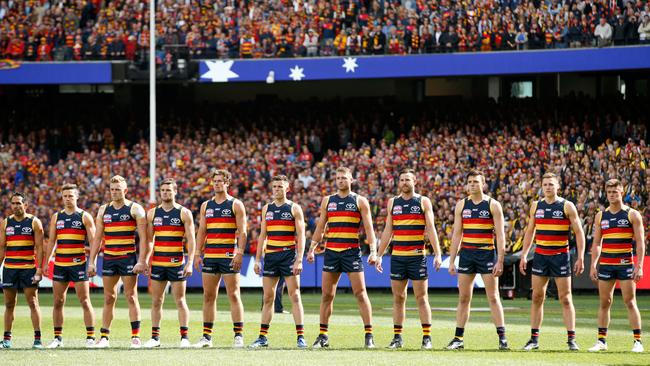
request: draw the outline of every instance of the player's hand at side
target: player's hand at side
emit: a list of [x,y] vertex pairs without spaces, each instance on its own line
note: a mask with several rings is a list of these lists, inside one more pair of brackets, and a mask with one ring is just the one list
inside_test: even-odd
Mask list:
[[596,267],[592,265],[590,268],[590,273],[589,275],[591,279],[594,283],[597,283],[598,279],[598,271]]
[[92,263],[89,263],[87,267],[87,275],[90,277],[94,277],[97,273],[96,269],[96,265]]
[[503,262],[501,261],[497,261],[497,262],[494,266],[492,273],[494,277],[498,277],[502,275],[503,271]]
[[307,259],[308,263],[314,263],[315,257],[314,250],[312,249],[310,249],[307,254]]
[[203,265],[203,261],[201,255],[195,255],[194,258],[194,269],[198,271],[201,267]]
[[527,265],[526,256],[523,255],[520,257],[519,268],[520,273],[525,276],[526,274]]
[[140,274],[147,275],[148,270],[147,265],[141,262],[139,262],[134,266],[133,271],[136,274]]
[[241,253],[237,253],[232,260],[231,265],[234,271],[235,271],[239,272],[241,268],[243,260],[243,256]]
[[584,259],[582,258],[578,258],[575,263],[574,266],[574,272],[576,276],[577,276],[581,275],[584,271]]
[[442,259],[440,254],[434,256],[433,264],[436,271],[437,273],[440,269],[442,264]]
[[377,260],[377,255],[374,253],[370,253],[369,257],[368,255],[367,263],[372,266],[374,266]]
[[254,270],[255,274],[259,275],[260,277],[262,274],[262,267],[261,262],[257,261],[255,261],[254,266]]
[[382,273],[383,273],[382,261],[383,261],[382,257],[380,256],[376,258],[375,265],[375,269],[376,267],[377,272]]
[[292,268],[292,271],[294,276],[297,276],[301,274],[303,268],[302,259],[298,258],[294,261]]
[[644,273],[643,275],[643,270],[642,266],[638,265],[637,265],[633,273],[633,280],[636,282],[638,282],[642,280]]
[[448,269],[448,273],[451,275],[455,276],[457,274],[457,270],[455,265],[455,261],[451,261],[451,259],[449,265]]
[[183,276],[184,278],[188,278],[192,276],[193,272],[193,263],[187,263],[184,267],[183,272]]

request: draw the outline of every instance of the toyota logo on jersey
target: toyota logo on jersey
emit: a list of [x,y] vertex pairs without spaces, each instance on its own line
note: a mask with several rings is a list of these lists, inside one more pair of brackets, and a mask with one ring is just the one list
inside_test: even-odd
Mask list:
[[483,210],[479,212],[479,217],[484,218],[490,217],[489,216],[489,211],[485,210]]
[[291,219],[292,217],[292,215],[291,214],[287,212],[284,212],[281,214],[281,218],[287,220],[287,219]]
[[120,215],[120,220],[123,221],[128,221],[130,219],[130,215],[124,214],[122,215]]
[[30,227],[23,227],[22,230],[21,230],[23,234],[31,234],[32,232],[32,228]]
[[554,210],[552,214],[554,218],[555,216],[556,218],[561,217],[563,216],[563,212],[558,210],[555,211]]
[[179,218],[172,218],[171,217],[170,222],[172,225],[176,225],[176,226],[180,225],[181,221]]
[[232,211],[229,209],[225,209],[221,211],[223,217],[224,216],[228,216],[232,214]]
[[617,221],[617,224],[620,226],[625,226],[629,225],[629,221],[626,219],[621,219]]
[[410,208],[410,212],[413,213],[419,213],[421,210],[419,206],[413,206]]
[[347,210],[356,210],[356,204],[352,203],[348,203],[348,205],[347,203],[345,207],[346,209]]

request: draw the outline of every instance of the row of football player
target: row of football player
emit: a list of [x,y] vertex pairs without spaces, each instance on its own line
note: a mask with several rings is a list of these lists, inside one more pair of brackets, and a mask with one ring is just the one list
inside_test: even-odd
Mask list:
[[[123,280],[131,321],[133,347],[140,347],[140,309],[137,297],[135,274],[149,274],[152,280],[152,337],[143,347],[160,347],[159,329],[165,285],[170,282],[179,312],[181,347],[190,347],[187,335],[189,313],[185,299],[185,279],[196,269],[201,268],[204,287],[203,335],[195,347],[210,347],[216,312],[216,298],[220,282],[223,277],[231,308],[235,347],[243,347],[243,311],[239,288],[239,274],[246,235],[246,213],[242,202],[226,193],[232,176],[225,169],[213,172],[214,197],[202,204],[196,243],[192,213],[175,202],[176,186],[174,180],[164,180],[160,186],[161,204],[145,214],[143,207],[126,199],[127,188],[123,177],[115,176],[110,183],[111,202],[101,207],[95,221],[76,206],[78,191],[73,184],[61,187],[64,209],[53,217],[50,232],[51,242],[42,253],[43,228],[35,217],[33,222],[36,257],[44,259],[42,268],[11,271],[5,262],[4,280],[6,311],[14,311],[17,288],[24,288],[31,309],[35,332],[35,346],[40,347],[40,319],[36,288],[53,252],[65,258],[68,213],[78,214],[92,249],[88,263],[59,263],[54,266],[54,339],[49,348],[62,347],[63,306],[69,281],[73,281],[84,312],[89,347],[108,348],[118,281]],[[502,208],[498,202],[483,193],[485,178],[481,172],[473,170],[467,173],[466,186],[469,196],[456,205],[449,273],[459,275],[459,297],[456,332],[447,349],[464,349],[463,339],[476,273],[483,277],[501,349],[508,349],[503,312],[498,293],[498,280],[503,268],[504,241]],[[329,347],[328,323],[340,274],[347,272],[363,318],[366,347],[373,348],[372,309],[366,292],[358,240],[359,227],[363,225],[372,249],[367,261],[382,273],[382,256],[378,256],[367,199],[350,191],[352,177],[349,168],[337,169],[336,180],[337,192],[322,199],[320,219],[307,252],[307,261],[313,261],[315,249],[327,232],[320,315],[320,331],[313,348]],[[401,348],[407,283],[411,280],[419,309],[423,335],[422,348],[431,349],[431,314],[428,298],[427,264],[423,251],[424,236],[428,237],[434,249],[434,267],[439,270],[441,258],[430,200],[415,193],[417,179],[414,170],[405,170],[399,176],[399,195],[388,201],[386,227],[377,245],[381,254],[392,244],[391,283],[394,299],[394,337],[388,348]],[[568,246],[569,228],[573,229],[577,239],[576,261],[573,270],[577,276],[583,272],[584,236],[574,204],[557,196],[559,181],[553,173],[546,173],[542,180],[543,198],[532,205],[521,258],[526,258],[535,238],[536,247],[533,262],[533,301],[531,305],[531,337],[523,349],[537,350],[545,292],[550,278],[555,278],[562,306],[570,351],[579,349],[575,339],[575,313],[571,298],[570,278],[572,274]],[[635,285],[643,276],[643,229],[639,213],[622,204],[622,184],[612,179],[606,187],[610,207],[596,218],[590,275],[598,283],[601,300],[598,321],[598,341],[589,351],[607,350],[606,336],[614,285],[619,279],[634,335],[633,351],[642,352],[640,315],[635,300]],[[262,224],[254,272],[263,275],[264,301],[259,336],[249,347],[268,347],[267,334],[272,317],[272,305],[279,276],[285,277],[293,307],[298,347],[306,348],[299,279],[304,251],[304,222],[301,207],[287,199],[288,178],[277,175],[272,182],[273,201],[263,207]],[[94,342],[93,311],[88,295],[88,277],[96,274],[95,264],[102,240],[106,240],[103,275],[105,297],[100,341]],[[135,229],[140,233],[140,256],[108,256],[109,240],[134,246]],[[25,217],[25,198],[18,193],[11,198],[14,222]],[[4,347],[10,347],[12,316],[6,317]],[[129,235],[113,230],[121,222],[134,222]],[[631,257],[634,238],[637,246],[637,262],[635,267]],[[0,248],[7,249],[7,231],[3,229]],[[169,260],[169,247],[181,260]],[[186,261],[182,254],[183,236],[188,254]],[[524,273],[528,264],[522,259],[519,269]],[[12,283],[6,280],[8,274],[17,280]]]

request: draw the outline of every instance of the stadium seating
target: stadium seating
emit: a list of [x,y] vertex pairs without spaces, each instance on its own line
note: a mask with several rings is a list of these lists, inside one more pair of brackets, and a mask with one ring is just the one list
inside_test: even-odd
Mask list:
[[[161,63],[179,50],[193,58],[252,58],[378,54],[405,54],[559,48],[650,43],[650,6],[647,0],[613,2],[608,0],[570,1],[549,0],[545,1],[488,1],[478,0],[459,2],[447,0],[433,1],[413,0],[391,1],[368,0],[306,1],[242,1],[220,0],[189,1],[166,0],[157,2],[157,59]],[[149,38],[147,2],[141,0],[87,1],[44,0],[39,1],[14,0],[0,2],[0,57],[32,61],[67,60],[142,59],[146,54]],[[595,35],[601,17],[609,24],[609,36],[599,40]]]

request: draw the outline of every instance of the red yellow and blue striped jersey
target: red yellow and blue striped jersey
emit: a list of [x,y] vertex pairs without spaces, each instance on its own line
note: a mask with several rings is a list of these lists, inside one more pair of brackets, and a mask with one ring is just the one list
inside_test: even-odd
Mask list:
[[267,234],[267,243],[265,249],[265,253],[270,253],[291,250],[295,250],[296,244],[295,231],[296,233],[295,218],[292,213],[293,202],[288,201],[278,207],[275,203],[269,203],[267,207],[265,218]]
[[185,227],[182,218],[182,206],[177,205],[169,211],[165,211],[162,206],[158,206],[155,210],[153,221],[154,239],[154,246],[151,264],[154,266],[169,267],[176,267],[184,264],[183,242],[185,234]]
[[5,221],[3,230],[5,231],[6,245],[4,267],[10,269],[32,269],[36,268],[35,251],[34,245],[35,245],[34,229],[33,225],[35,216],[27,214],[21,221],[17,221],[14,215],[9,216]]
[[391,243],[393,256],[421,256],[425,255],[424,233],[425,233],[426,221],[422,204],[422,197],[416,193],[414,196],[407,200],[400,196],[393,198],[392,213],[393,233]]
[[600,223],[602,236],[602,249],[599,261],[599,265],[627,265],[633,263],[633,245],[634,233],[633,226],[629,217],[630,207],[618,211],[617,213],[612,213],[608,208],[603,212]]
[[494,250],[495,235],[494,234],[494,218],[492,214],[490,206],[492,198],[484,199],[476,205],[468,196],[464,201],[463,209],[461,213],[462,225],[462,234],[461,249],[476,250]]
[[57,213],[56,230],[56,240],[55,265],[60,266],[74,266],[86,263],[86,246],[87,232],[83,219],[84,211],[79,209],[69,216],[64,210]]
[[133,202],[128,205],[124,205],[118,209],[114,208],[112,204],[107,205],[102,218],[104,227],[104,260],[123,259],[136,254],[136,246],[135,237],[137,224],[136,219],[132,214]]
[[570,221],[565,211],[566,200],[559,197],[556,201],[550,204],[543,199],[538,202],[535,214],[535,236],[536,248],[535,253],[543,255],[554,255],[569,252],[569,239]]
[[360,247],[359,240],[359,230],[361,222],[361,214],[357,202],[357,193],[350,193],[345,197],[341,197],[337,194],[329,196],[327,206],[327,222],[328,229],[327,234],[326,249],[340,252],[349,249]]
[[207,201],[205,209],[206,231],[206,240],[204,252],[204,258],[230,258],[234,257],[236,246],[237,225],[234,210],[234,197],[228,197],[224,202],[218,203],[213,199]]

